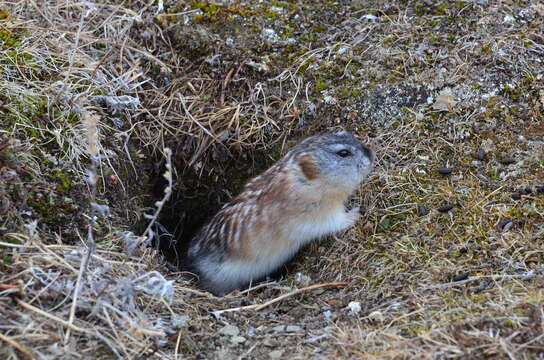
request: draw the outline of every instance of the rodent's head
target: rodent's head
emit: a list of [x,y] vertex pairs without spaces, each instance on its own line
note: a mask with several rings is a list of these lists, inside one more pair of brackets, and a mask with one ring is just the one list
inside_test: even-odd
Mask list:
[[339,190],[349,193],[353,192],[357,187],[371,171],[374,160],[374,153],[368,146],[362,143],[351,134],[345,131],[325,134],[311,137],[305,140],[293,148],[287,156],[289,161],[293,161],[300,167],[301,172],[308,181],[317,181],[324,184],[334,186]]

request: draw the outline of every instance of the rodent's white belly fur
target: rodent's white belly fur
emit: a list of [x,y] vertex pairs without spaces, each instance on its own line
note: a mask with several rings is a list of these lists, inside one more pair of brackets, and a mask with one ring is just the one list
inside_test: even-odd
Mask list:
[[[353,225],[357,219],[358,209],[355,209],[348,213],[343,206],[336,209],[328,217],[302,222],[293,221],[294,225],[290,228],[289,233],[284,235],[287,239],[290,245],[275,252],[268,251],[265,246],[257,246],[255,250],[253,259],[249,261],[245,261],[240,259],[227,259],[220,264],[207,262],[203,262],[202,266],[204,267],[210,281],[216,284],[224,284],[230,287],[237,287],[252,281],[256,281],[271,273],[278,269],[297,253],[300,248],[313,240],[321,238],[343,230]],[[262,239],[274,242],[278,239]]]

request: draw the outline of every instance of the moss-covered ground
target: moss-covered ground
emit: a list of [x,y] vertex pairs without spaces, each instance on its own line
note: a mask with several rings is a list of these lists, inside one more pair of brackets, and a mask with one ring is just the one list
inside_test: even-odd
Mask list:
[[[541,1],[295,1],[166,1],[15,3],[0,5],[0,358],[24,358],[299,359],[439,359],[446,358],[541,359],[544,351],[544,7]],[[366,209],[360,224],[344,233],[308,247],[272,281],[220,299],[199,291],[186,275],[164,261],[164,257],[151,248],[135,248],[142,233],[159,207],[152,231],[163,239],[163,251],[176,252],[202,221],[237,192],[248,178],[268,167],[302,137],[342,128],[354,132],[377,151],[376,169],[349,204]],[[297,289],[319,284],[332,285],[298,292],[276,302],[267,303]],[[173,192],[168,202],[161,204],[170,178]],[[162,177],[170,161],[173,169]]]

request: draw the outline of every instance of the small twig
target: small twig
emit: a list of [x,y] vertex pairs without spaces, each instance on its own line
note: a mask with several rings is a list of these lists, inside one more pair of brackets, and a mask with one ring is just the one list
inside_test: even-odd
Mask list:
[[30,359],[35,359],[34,355],[27,349],[14,340],[0,333],[0,340],[4,341],[5,342],[15,348],[25,356],[25,358]]
[[[87,267],[88,261],[89,261],[92,249],[88,247],[87,253],[83,261],[81,262],[78,275],[76,282],[74,291],[72,304],[69,317],[68,324],[71,326],[73,323],[75,317],[75,313],[77,308],[77,303],[78,299],[79,291],[82,286],[82,277]],[[68,328],[63,342],[67,343],[70,337],[70,328]]]
[[178,359],[178,353],[181,340],[182,331],[181,328],[178,332],[177,337],[175,348],[174,357],[172,357],[176,360]]
[[0,284],[0,290],[13,290],[17,289],[19,297],[23,298],[24,296],[24,284],[22,280],[18,280],[19,284],[18,285],[6,284]]
[[27,303],[19,299],[15,299],[18,304],[23,307],[36,313],[52,320],[59,323],[65,327],[78,332],[87,333],[87,330],[78,327],[72,324],[71,324],[64,320],[46,312]]
[[223,104],[224,102],[224,93],[229,83],[231,77],[234,72],[235,68],[231,68],[227,74],[222,84],[221,94],[220,99],[220,103]]
[[18,285],[4,284],[0,284],[0,290],[17,289],[20,287]]
[[166,157],[166,165],[165,163],[166,170],[163,176],[168,182],[168,186],[164,190],[164,195],[163,199],[155,203],[156,207],[156,210],[151,219],[147,227],[142,235],[142,240],[140,240],[138,246],[147,238],[148,234],[163,208],[165,204],[169,199],[171,195],[172,191],[173,184],[172,175],[172,164],[171,160],[172,156],[172,152],[169,148],[165,148],[164,150]]
[[266,287],[270,285],[276,283],[274,282],[266,282],[264,283],[263,283],[250,287],[249,288],[239,292],[238,295],[242,295],[250,292],[253,291],[257,290],[261,288]]
[[346,282],[336,282],[334,283],[329,283],[319,284],[313,285],[292,291],[266,302],[262,304],[256,304],[245,306],[215,311],[214,314],[219,314],[227,312],[233,312],[245,310],[252,310],[259,311],[273,304],[281,301],[289,297],[308,291],[320,288],[327,287],[337,287],[346,286],[349,284]]

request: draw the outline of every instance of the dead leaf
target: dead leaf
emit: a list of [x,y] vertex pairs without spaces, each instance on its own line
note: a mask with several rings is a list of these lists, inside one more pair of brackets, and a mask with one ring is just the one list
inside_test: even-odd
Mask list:
[[444,88],[440,93],[432,107],[434,109],[432,110],[443,111],[452,111],[457,102],[450,88]]

